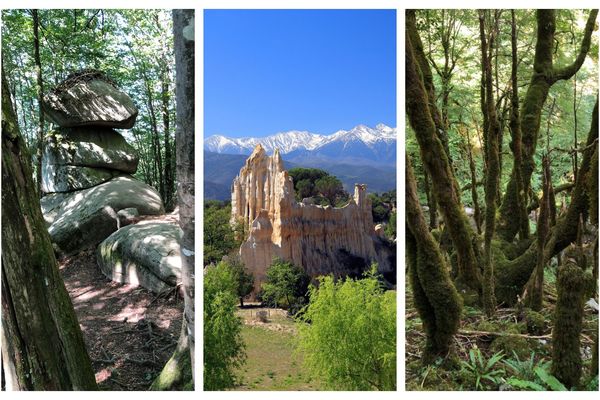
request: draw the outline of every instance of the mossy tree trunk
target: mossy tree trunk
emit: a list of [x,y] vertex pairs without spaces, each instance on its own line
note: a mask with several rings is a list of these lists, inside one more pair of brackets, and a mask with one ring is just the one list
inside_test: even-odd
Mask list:
[[442,143],[436,133],[439,119],[439,113],[435,104],[435,98],[430,98],[426,89],[426,77],[431,75],[426,58],[423,62],[422,46],[416,26],[414,12],[407,9],[406,44],[405,58],[406,68],[406,104],[407,114],[410,124],[414,131],[419,144],[421,159],[426,170],[431,180],[433,193],[442,214],[458,256],[458,272],[457,281],[460,285],[477,291],[481,290],[481,277],[473,243],[474,234],[469,224],[460,199],[458,187]]
[[453,336],[458,330],[462,305],[460,297],[449,275],[449,268],[441,253],[437,243],[429,231],[418,200],[416,183],[409,158],[406,155],[406,238],[409,274],[410,281],[413,291],[415,305],[423,322],[423,326],[427,336],[427,342],[422,358],[425,364],[432,363],[439,357],[445,357],[449,352]]
[[543,306],[543,289],[545,261],[544,256],[544,247],[550,226],[551,186],[551,176],[548,155],[544,155],[542,162],[542,173],[543,191],[537,223],[537,230],[536,234],[537,242],[537,257],[536,266],[525,288],[522,298],[526,306],[536,311],[540,311]]
[[484,115],[488,125],[484,127],[484,134],[487,138],[487,172],[485,182],[485,199],[486,203],[485,216],[484,249],[484,272],[482,292],[483,296],[483,304],[486,315],[490,317],[495,313],[496,303],[494,292],[494,269],[491,244],[495,231],[496,209],[496,200],[498,189],[500,172],[499,159],[499,150],[500,126],[496,112],[493,89],[491,58],[491,51],[494,45],[495,35],[494,30],[489,36],[489,49],[485,30],[486,20],[486,10],[479,10],[479,19],[483,76],[485,99]]
[[39,198],[33,178],[30,157],[18,127],[3,69],[2,72],[2,229],[2,317],[1,322],[2,366],[7,390],[96,390],[94,374],[79,325],[70,299],[60,275],[50,239],[42,216]]
[[[591,172],[592,157],[598,148],[598,97],[593,111],[591,124],[576,183],[571,195],[571,201],[565,214],[557,219],[556,224],[549,232],[547,241],[544,247],[544,263],[550,262],[548,261],[576,240],[580,215],[587,216],[589,206],[588,185],[588,177]],[[498,300],[508,305],[514,304],[531,275],[536,265],[537,258],[537,240],[534,240],[525,252],[513,260],[499,260],[496,264],[496,293]]]
[[580,338],[584,308],[585,280],[583,269],[568,258],[564,265],[559,268],[557,276],[557,288],[558,296],[555,311],[552,338],[553,349],[552,364],[552,374],[568,388],[572,388],[578,385],[581,375],[582,363],[580,345]]
[[[591,11],[584,31],[584,35],[578,55],[571,65],[560,68],[553,67],[553,58],[555,42],[555,36],[556,14],[555,10],[537,10],[536,14],[537,24],[537,37],[534,61],[534,69],[529,86],[526,93],[520,117],[520,125],[522,136],[521,144],[522,160],[520,167],[523,193],[529,193],[531,186],[531,177],[535,168],[534,159],[540,126],[541,114],[551,86],[560,80],[568,80],[579,70],[585,59],[589,50],[598,10]],[[520,228],[519,219],[515,217],[515,210],[518,210],[518,186],[513,180],[517,179],[514,165],[513,170],[500,210],[500,218],[498,226],[498,233],[501,238],[511,242]]]

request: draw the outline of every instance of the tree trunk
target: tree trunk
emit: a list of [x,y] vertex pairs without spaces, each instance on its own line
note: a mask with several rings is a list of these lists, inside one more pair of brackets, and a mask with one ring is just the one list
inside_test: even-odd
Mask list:
[[[494,266],[493,262],[491,244],[495,231],[496,207],[496,199],[499,177],[499,146],[500,127],[496,112],[493,90],[492,69],[485,29],[485,10],[479,10],[479,18],[483,75],[485,99],[484,103],[486,119],[488,123],[485,133],[487,137],[487,172],[485,182],[485,199],[486,203],[485,216],[484,249],[485,258],[483,284],[483,304],[486,314],[489,318],[495,313],[496,303],[494,292]],[[493,46],[493,33],[489,42],[490,52]]]
[[41,197],[42,191],[42,159],[43,149],[44,119],[42,107],[43,95],[43,85],[41,64],[39,46],[40,46],[39,33],[39,17],[37,8],[32,10],[33,22],[34,50],[34,59],[36,72],[38,107],[38,120],[37,135],[36,158],[36,175],[39,197]]
[[169,88],[169,70],[163,71],[161,87],[162,112],[164,131],[165,164],[164,183],[165,198],[164,196],[165,209],[168,211],[172,210],[174,206],[173,202],[174,184],[173,180],[172,161],[170,135],[170,122],[169,103],[170,99]]
[[[537,10],[537,38],[534,62],[534,69],[524,101],[520,121],[522,136],[522,152],[521,175],[523,193],[529,193],[531,186],[531,177],[535,167],[534,159],[540,126],[542,109],[552,85],[558,81],[570,79],[581,67],[589,50],[598,10],[591,10],[585,29],[584,35],[578,56],[572,64],[562,68],[553,67],[553,57],[555,42],[554,38],[555,28],[555,10]],[[519,229],[519,219],[514,218],[515,210],[518,210],[516,190],[514,166],[500,212],[500,220],[498,228],[498,235],[506,241],[512,241]]]
[[548,155],[544,155],[542,163],[542,172],[543,192],[537,224],[537,255],[536,266],[526,286],[522,298],[526,306],[536,311],[540,311],[543,306],[543,283],[545,262],[544,257],[544,248],[550,224],[549,222],[551,212],[550,207],[550,192],[551,178]]
[[[425,75],[416,60],[411,38],[419,41],[416,26],[410,27],[407,22],[405,61],[406,65],[406,104],[407,114],[410,124],[414,131],[419,144],[421,159],[430,177],[435,198],[439,206],[458,256],[458,275],[457,280],[460,284],[477,291],[481,289],[481,276],[473,245],[473,233],[461,204],[457,184],[449,164],[445,150],[438,136],[433,116],[439,114],[433,100],[429,99],[421,76]],[[407,11],[407,21],[409,17],[411,11]]]
[[410,160],[406,155],[406,241],[410,282],[412,287],[415,305],[423,322],[423,327],[427,336],[426,346],[422,358],[424,364],[432,363],[439,357],[445,357],[449,352],[453,337],[459,327],[462,304],[457,291],[449,276],[449,268],[439,249],[438,245],[429,231],[419,203],[415,179]]
[[195,203],[194,180],[194,124],[195,120],[194,107],[194,10],[173,10],[173,17],[174,42],[176,65],[176,100],[177,104],[176,127],[177,188],[180,219],[180,225],[183,231],[183,236],[181,242],[182,268],[182,279],[185,303],[184,318],[187,325],[187,333],[190,350],[192,371],[194,371],[195,326],[194,311],[195,282],[194,265],[194,223],[195,219],[194,210]]
[[[550,230],[547,241],[544,247],[544,264],[576,240],[580,215],[586,216],[589,208],[588,181],[588,175],[592,173],[592,162],[593,154],[598,150],[598,96],[597,98],[592,117],[591,125],[586,143],[586,149],[583,153],[582,161],[579,170],[579,176],[571,195],[571,201],[565,214],[557,219],[556,225]],[[512,306],[530,277],[535,267],[537,258],[537,239],[528,248],[523,254],[512,260],[498,260],[496,278],[496,293],[498,300]]]
[[577,265],[568,259],[564,266],[560,267],[557,274],[557,290],[558,296],[554,316],[554,328],[552,332],[552,374],[568,388],[576,387],[579,383],[582,365],[580,336],[582,327],[582,320],[584,311],[585,279],[583,270]]
[[2,365],[8,390],[96,390],[94,374],[79,325],[71,302],[60,275],[50,239],[43,219],[37,190],[32,178],[31,163],[28,152],[19,131],[14,112],[10,103],[10,93],[2,70],[2,280],[2,314],[1,323]]

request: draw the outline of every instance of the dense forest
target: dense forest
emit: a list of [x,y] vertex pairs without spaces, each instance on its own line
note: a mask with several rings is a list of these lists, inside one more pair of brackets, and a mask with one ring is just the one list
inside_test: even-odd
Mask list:
[[406,370],[407,389],[413,390],[598,390],[598,10],[407,10],[406,15],[406,253],[407,257]]
[[1,389],[10,391],[53,390],[193,390],[194,386],[194,143],[194,10],[2,10],[2,204]]
[[4,10],[2,16],[2,57],[10,91],[13,95],[13,104],[25,142],[32,150],[33,163],[38,183],[40,179],[43,138],[50,132],[50,123],[40,110],[40,97],[58,85],[74,72],[84,69],[93,69],[102,71],[131,96],[139,111],[136,124],[127,134],[128,141],[133,144],[140,157],[136,177],[157,189],[168,211],[173,209],[175,201],[175,123],[175,87],[174,52],[172,44],[172,20],[169,10],[122,10],[100,9],[91,10],[69,9],[40,10]]

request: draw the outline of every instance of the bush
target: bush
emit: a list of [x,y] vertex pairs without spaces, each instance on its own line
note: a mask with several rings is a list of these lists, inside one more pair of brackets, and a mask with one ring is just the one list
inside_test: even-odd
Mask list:
[[266,282],[262,284],[262,290],[260,294],[261,301],[269,306],[283,306],[289,308],[306,296],[310,279],[303,269],[283,260],[276,259],[266,271]]
[[372,270],[366,278],[358,280],[348,279],[336,282],[331,276],[321,278],[318,287],[312,285],[309,290],[310,302],[300,317],[299,338],[297,351],[302,353],[307,368],[314,376],[318,376],[330,389],[343,390],[396,390],[396,301],[395,292],[385,292]]
[[235,382],[233,370],[245,361],[244,346],[241,335],[242,321],[236,314],[237,297],[236,292],[237,282],[231,268],[225,263],[220,263],[215,266],[207,267],[204,277],[204,369],[204,390],[221,390],[233,386]]

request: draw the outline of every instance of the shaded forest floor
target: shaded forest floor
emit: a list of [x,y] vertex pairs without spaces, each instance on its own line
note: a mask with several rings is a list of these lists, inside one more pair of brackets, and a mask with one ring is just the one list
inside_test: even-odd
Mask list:
[[[237,386],[232,390],[283,390],[287,391],[312,390],[323,390],[322,385],[308,374],[303,368],[301,355],[294,353],[294,341],[297,335],[296,322],[288,318],[285,309],[261,308],[251,306],[238,310],[238,314],[243,320],[242,336],[246,347],[245,349],[247,356],[246,363],[236,370]],[[268,311],[267,322],[261,322],[256,319],[256,312],[261,310]]]
[[[556,268],[547,268],[545,276],[544,297],[544,309],[537,315],[513,308],[499,308],[494,319],[489,321],[480,308],[464,306],[459,331],[455,337],[453,345],[456,358],[443,367],[441,359],[435,364],[426,367],[421,364],[421,356],[426,340],[421,321],[415,307],[408,278],[406,285],[406,345],[405,349],[406,363],[406,389],[415,391],[432,390],[476,390],[476,378],[462,367],[461,361],[469,363],[469,350],[478,348],[486,362],[496,353],[501,352],[505,356],[489,370],[499,370],[497,382],[482,380],[484,390],[518,390],[505,383],[511,378],[526,380],[534,380],[533,368],[551,360],[552,352],[552,324],[556,298]],[[589,373],[592,355],[593,339],[598,329],[598,312],[586,305],[581,336],[583,367],[580,390],[597,390],[599,382],[590,380]],[[518,373],[504,362],[512,363],[517,360],[524,373]],[[527,364],[533,355],[534,363]]]
[[[101,272],[96,262],[95,249],[90,249],[73,256],[59,260],[59,267],[76,312],[90,356],[100,390],[147,390],[173,353],[180,333],[183,308],[183,300],[176,290],[159,296],[141,287],[119,284],[108,280]],[[173,221],[176,216],[170,215],[151,218]]]

